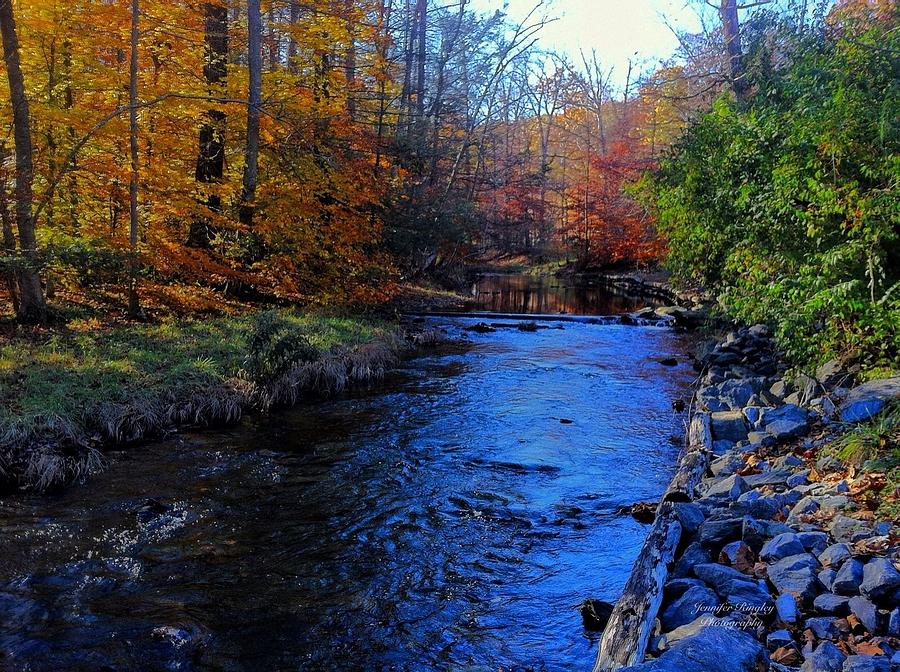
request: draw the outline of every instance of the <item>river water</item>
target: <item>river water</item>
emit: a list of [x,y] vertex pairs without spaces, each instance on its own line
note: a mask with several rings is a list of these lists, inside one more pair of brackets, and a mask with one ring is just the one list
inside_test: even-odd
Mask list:
[[[665,328],[547,322],[535,333],[506,327],[484,334],[466,330],[472,318],[428,318],[453,340],[407,361],[377,389],[305,405],[225,431],[199,433],[111,454],[106,472],[54,496],[20,496],[0,501],[0,670],[431,670],[589,670],[597,645],[583,630],[576,606],[587,597],[616,600],[647,530],[619,508],[658,497],[669,480],[681,440],[684,418],[672,411],[672,400],[685,396],[691,374],[685,338]],[[663,367],[656,359],[677,356],[678,367]]]

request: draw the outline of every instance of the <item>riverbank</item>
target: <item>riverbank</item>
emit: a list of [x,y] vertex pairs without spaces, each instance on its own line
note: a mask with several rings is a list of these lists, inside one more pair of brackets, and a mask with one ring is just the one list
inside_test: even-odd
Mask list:
[[[792,375],[781,360],[767,329],[758,326],[730,331],[699,350],[696,365],[700,373],[691,422],[709,427],[705,440],[696,438],[681,466],[694,461],[699,481],[687,491],[689,501],[671,501],[677,547],[660,556],[651,535],[632,573],[633,580],[642,573],[662,580],[659,602],[644,602],[644,620],[649,635],[642,639],[633,623],[629,629],[630,663],[651,660],[626,669],[644,672],[691,669],[750,672],[764,669],[861,672],[863,669],[887,672],[900,666],[900,377],[867,380],[857,368],[844,367],[834,360],[813,373]],[[622,623],[622,611],[632,607],[626,592],[613,612],[612,624]],[[614,638],[621,645],[621,628],[609,627],[604,635],[607,655]],[[602,653],[595,670],[622,669]]]
[[182,427],[211,427],[237,423],[244,414],[293,404],[305,396],[327,394],[379,379],[409,344],[428,340],[428,335],[402,328],[397,321],[380,318],[330,316],[293,310],[258,311],[211,318],[165,318],[158,322],[100,329],[92,322],[68,324],[65,329],[33,331],[0,340],[0,484],[5,489],[47,490],[93,473],[102,468],[102,448],[162,437]]

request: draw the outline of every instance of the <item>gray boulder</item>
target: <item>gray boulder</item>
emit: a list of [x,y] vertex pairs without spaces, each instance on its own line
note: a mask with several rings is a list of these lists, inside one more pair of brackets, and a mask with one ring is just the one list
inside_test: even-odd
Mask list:
[[812,602],[818,591],[818,580],[816,574],[818,563],[814,556],[806,552],[781,559],[768,567],[768,576],[770,581],[780,593],[790,592],[801,602],[807,604]]
[[839,408],[841,422],[853,423],[865,421],[881,412],[888,401],[900,397],[900,375],[888,378],[870,381],[852,389]]
[[826,568],[818,573],[817,577],[820,582],[827,590],[832,591],[834,582],[837,574],[836,570],[832,568]]
[[796,598],[789,593],[785,593],[778,596],[775,602],[776,615],[778,620],[787,624],[793,624],[797,622],[798,618],[798,610]]
[[848,604],[850,611],[855,615],[870,634],[877,634],[878,630],[878,613],[874,604],[869,600],[862,596],[855,596],[849,599]]
[[855,534],[865,531],[869,529],[862,521],[838,514],[833,520],[830,529],[832,536],[839,542],[852,542]]
[[886,656],[852,655],[847,658],[843,666],[843,672],[891,672],[891,664]]
[[693,621],[703,614],[713,613],[720,603],[716,594],[711,590],[703,586],[692,586],[664,609],[660,617],[661,624],[664,631],[670,631]]
[[718,397],[722,401],[732,410],[742,410],[748,403],[750,399],[754,394],[754,388],[749,381],[740,379],[738,380],[727,380],[718,386]]
[[829,641],[824,641],[816,648],[812,654],[807,657],[800,669],[803,672],[842,672],[843,667],[846,657],[834,644]]
[[798,538],[805,549],[815,554],[821,553],[828,547],[828,534],[818,531],[798,532]]
[[692,576],[694,567],[700,564],[709,562],[711,559],[710,552],[697,541],[688,545],[679,559],[675,564],[670,572],[671,578],[683,578]]
[[744,479],[738,475],[733,475],[713,481],[704,494],[705,497],[718,497],[732,500],[736,500],[743,493],[751,488]]
[[725,517],[715,516],[707,519],[703,522],[699,529],[699,539],[702,544],[711,547],[719,547],[730,541],[740,539],[743,525],[742,519],[737,517]]
[[766,543],[762,548],[760,554],[760,558],[767,562],[773,562],[789,556],[802,554],[806,550],[800,541],[797,534],[791,533],[784,533],[776,536]]
[[841,566],[836,575],[831,587],[832,592],[842,595],[852,596],[858,593],[863,579],[863,564],[858,560],[854,558],[850,558],[844,562]]
[[675,516],[681,525],[683,533],[686,537],[694,536],[706,518],[701,507],[693,503],[685,502],[679,502],[674,505],[674,510]]
[[805,627],[813,632],[818,639],[826,639],[835,640],[841,636],[841,629],[838,625],[835,618],[830,616],[817,617],[807,618],[805,622]]
[[817,368],[815,373],[815,377],[821,385],[828,389],[836,387],[847,387],[852,381],[854,375],[839,359],[832,359]]
[[823,567],[841,566],[851,555],[849,545],[845,543],[837,543],[828,547],[819,554],[818,558]]
[[883,602],[894,595],[900,587],[900,574],[889,559],[884,557],[871,559],[864,567],[863,579],[860,585],[861,592],[875,602]]
[[819,612],[823,614],[842,616],[847,614],[849,609],[848,604],[850,598],[832,593],[823,593],[816,597],[813,603],[813,607]]
[[717,563],[704,563],[694,567],[694,574],[714,590],[719,596],[724,598],[751,583],[755,584],[755,580],[750,576],[730,567]]
[[738,455],[732,452],[728,452],[717,458],[710,463],[710,471],[715,476],[728,476],[733,474],[744,466],[744,460]]
[[759,553],[765,542],[770,538],[783,533],[790,533],[794,530],[783,523],[773,521],[757,520],[751,517],[744,517],[742,526],[741,537],[754,552]]
[[624,668],[620,672],[758,672],[770,669],[769,658],[766,649],[750,635],[736,628],[705,626],[695,635],[681,640],[657,659],[635,666]]
[[717,440],[727,440],[737,442],[747,439],[747,428],[743,414],[740,410],[731,410],[714,412],[710,413],[711,429],[713,438]]

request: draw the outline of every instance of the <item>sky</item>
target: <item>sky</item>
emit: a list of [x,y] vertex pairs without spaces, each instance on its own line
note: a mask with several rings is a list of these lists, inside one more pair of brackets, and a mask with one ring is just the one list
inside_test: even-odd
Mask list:
[[[613,82],[620,88],[624,85],[629,57],[641,61],[646,69],[671,56],[677,46],[676,38],[665,21],[678,28],[695,32],[700,30],[700,22],[694,9],[684,0],[545,0],[547,15],[560,18],[544,28],[540,37],[542,47],[566,54],[573,63],[582,64],[580,49],[588,53],[595,48],[600,61],[608,68],[613,67]],[[522,19],[535,5],[538,0],[508,0],[508,14],[512,20]],[[472,0],[471,7],[485,11],[503,8],[504,0]]]

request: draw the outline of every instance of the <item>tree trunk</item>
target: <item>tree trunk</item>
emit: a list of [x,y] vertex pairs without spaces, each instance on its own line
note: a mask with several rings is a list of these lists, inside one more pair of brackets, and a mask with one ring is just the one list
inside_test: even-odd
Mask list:
[[[287,61],[287,65],[289,72],[296,73],[295,61],[298,51],[298,44],[291,33],[288,46]],[[291,27],[295,26],[299,22],[300,16],[300,4],[294,0],[291,0],[289,4],[290,15],[289,20]]]
[[601,639],[593,672],[610,672],[641,663],[644,659],[652,628],[663,599],[663,589],[681,537],[681,526],[677,518],[677,502],[691,501],[695,489],[708,465],[712,447],[709,414],[696,413],[690,424],[688,447],[680,461],[678,470],[658,507],[656,519],[634,565],[621,597],[617,602]]
[[261,17],[259,0],[247,0],[249,40],[248,46],[249,89],[248,94],[246,147],[239,215],[240,222],[248,228],[252,226],[255,207],[254,202],[258,178],[258,161],[260,134],[261,90],[262,85],[261,78],[262,69],[261,58]]
[[19,47],[11,0],[0,0],[0,31],[13,111],[14,139],[16,158],[16,175],[15,208],[20,247],[25,264],[17,270],[19,293],[18,320],[25,322],[39,322],[45,318],[46,308],[37,268],[37,242],[32,208],[33,192],[33,153],[29,109],[20,62]]
[[720,17],[722,24],[729,67],[729,73],[732,89],[738,100],[742,100],[746,97],[747,88],[743,68],[743,57],[737,4],[737,0],[722,0],[720,6]]
[[345,57],[345,75],[347,90],[347,111],[351,121],[355,119],[356,113],[356,100],[355,96],[356,80],[356,53],[355,28],[352,14],[354,6],[354,0],[345,0],[345,8],[349,41]]
[[414,44],[418,30],[417,25],[417,13],[411,10],[410,0],[406,0],[405,7],[405,26],[404,30],[405,36],[404,79],[400,97],[397,127],[397,133],[400,134],[406,123],[406,135],[409,136],[409,117],[411,117],[411,104],[412,72],[414,65]]
[[130,248],[129,263],[128,313],[133,317],[142,317],[138,293],[139,254],[138,249],[138,105],[138,53],[139,31],[139,0],[131,0],[131,25],[129,87],[130,174],[129,192],[130,198],[129,211],[130,215],[129,242]]
[[418,42],[416,88],[416,150],[419,155],[423,149],[424,139],[426,72],[427,46],[427,0],[417,0],[416,9],[418,21]]
[[[4,255],[11,260],[16,256],[16,241],[13,229],[13,219],[10,212],[6,187],[8,181],[4,166],[7,156],[5,147],[0,143],[0,224],[2,224],[3,246]],[[4,272],[4,277],[13,307],[14,311],[18,312],[18,288],[15,270],[11,267]]]
[[[206,61],[204,67],[204,75],[210,95],[215,95],[217,89],[224,85],[227,76],[228,36],[228,16],[227,7],[213,2],[209,2],[204,5],[205,23],[204,32]],[[222,183],[224,172],[224,151],[225,113],[218,109],[207,110],[199,135],[199,149],[196,170],[196,180],[202,184],[213,185]],[[197,217],[191,222],[188,244],[195,247],[209,248],[211,232],[208,220],[203,217]],[[221,211],[221,196],[217,193],[209,193],[205,205],[210,211],[217,214]]]

